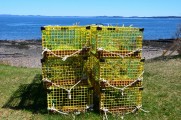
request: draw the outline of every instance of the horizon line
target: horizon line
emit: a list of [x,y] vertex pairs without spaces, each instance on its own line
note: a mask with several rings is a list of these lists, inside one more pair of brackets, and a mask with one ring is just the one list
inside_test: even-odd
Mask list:
[[47,17],[123,17],[127,18],[132,17],[141,17],[139,18],[144,17],[146,18],[147,17],[149,18],[150,17],[150,18],[153,17],[176,17],[180,18],[181,16],[167,15],[169,16],[124,16],[114,15],[110,16],[112,15],[99,15],[91,16],[77,15],[71,15],[69,16],[70,15],[66,16],[61,15],[63,16],[57,15],[51,15],[53,16],[49,15],[24,15],[10,14],[0,14],[2,17],[2,15],[7,16],[40,16],[44,17],[42,16]]

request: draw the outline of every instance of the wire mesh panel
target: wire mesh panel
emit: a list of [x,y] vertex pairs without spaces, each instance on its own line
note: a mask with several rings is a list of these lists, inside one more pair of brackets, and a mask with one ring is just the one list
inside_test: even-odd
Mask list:
[[110,87],[106,87],[108,88],[103,88],[101,89],[100,98],[100,108],[101,110],[106,109],[108,110],[108,112],[119,114],[123,114],[129,112],[133,112],[133,110],[135,110],[137,106],[140,106],[142,101],[142,88],[136,87],[130,87],[125,89],[123,95],[121,91]]
[[[43,49],[47,51],[47,56],[52,57],[56,54],[57,56],[61,56],[68,55],[72,54],[78,51],[78,50],[82,50],[84,48],[88,48],[90,45],[90,35],[91,35],[89,30],[86,30],[86,27],[76,26],[44,26],[46,27],[42,27],[42,45]],[[85,53],[87,51],[80,51],[79,53],[80,55]]]
[[82,80],[81,84],[87,84],[88,80],[88,77],[85,69],[86,67],[86,61],[81,57],[73,57],[69,58],[65,61],[62,60],[58,58],[50,58],[45,60],[42,64],[42,75],[43,79],[47,79],[54,83],[56,83],[58,85],[73,85],[77,82],[81,80]]
[[142,77],[143,67],[143,61],[142,63],[140,59],[133,59],[129,58],[121,59],[103,59],[99,60],[95,58],[94,57],[93,65],[92,69],[93,75],[96,81],[104,80],[111,81],[123,81],[128,80],[128,81],[137,79],[141,77]]
[[93,94],[95,103],[94,101],[94,106],[97,106],[99,110],[107,110],[112,113],[118,113],[120,114],[134,111],[136,107],[141,105],[141,97],[143,70],[143,62],[141,58],[142,52],[142,35],[143,29],[129,27],[107,26],[92,25],[90,26],[48,26],[42,27],[42,48],[43,46],[42,72],[43,80],[48,90],[47,98],[49,110],[54,110],[58,112],[85,112],[93,103]]
[[141,56],[140,51],[142,47],[142,38],[143,34],[142,33],[143,29],[136,28],[132,27],[119,27],[113,26],[115,27],[103,26],[92,26],[92,31],[95,32],[96,35],[93,36],[91,41],[94,53],[98,53],[101,57],[111,57],[130,56],[134,56],[139,57]]
[[65,89],[69,89],[71,88],[68,86],[63,86],[64,89],[60,88],[52,86],[52,87],[49,88],[49,92],[50,91],[47,95],[48,103],[48,109],[52,109],[51,108],[55,109],[59,111],[66,112],[85,112],[88,108],[92,106],[93,102],[93,97],[92,95],[93,91],[92,87],[86,86],[77,86],[72,89],[70,93],[71,97],[71,100],[68,93],[68,92]]
[[142,72],[143,70],[143,66],[141,61],[140,63],[140,59],[106,59],[105,62],[100,62],[100,78],[103,78],[107,80],[122,80],[120,79],[124,80],[137,79]]

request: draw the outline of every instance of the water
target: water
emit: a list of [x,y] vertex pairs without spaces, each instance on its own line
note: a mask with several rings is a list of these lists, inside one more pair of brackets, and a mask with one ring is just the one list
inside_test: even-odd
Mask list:
[[181,24],[181,18],[126,18],[106,17],[55,17],[35,16],[6,16],[0,15],[0,40],[16,40],[23,39],[21,40],[36,39],[41,39],[41,33],[40,28],[41,26],[50,25],[72,25],[77,22],[80,22],[79,26],[80,25],[100,24],[109,25],[107,24],[113,25],[118,25],[123,26],[121,25],[127,26],[132,25],[135,27],[145,28],[144,35],[144,39],[147,40],[167,39],[174,38],[174,37],[176,30],[178,24]]

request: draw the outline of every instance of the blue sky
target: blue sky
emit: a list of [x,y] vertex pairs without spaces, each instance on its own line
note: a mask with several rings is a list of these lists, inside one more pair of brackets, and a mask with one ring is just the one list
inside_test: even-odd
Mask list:
[[103,15],[110,16],[126,16],[124,17],[133,16],[181,16],[181,0],[0,0],[0,14],[4,14],[23,15],[37,15],[58,16],[105,16]]

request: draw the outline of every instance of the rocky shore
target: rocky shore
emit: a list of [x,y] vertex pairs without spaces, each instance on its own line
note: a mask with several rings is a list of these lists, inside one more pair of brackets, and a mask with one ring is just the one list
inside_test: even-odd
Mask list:
[[[14,66],[26,67],[35,68],[40,68],[41,66],[40,59],[42,58],[41,51],[42,53],[41,40],[16,40],[12,41],[6,40],[0,40],[0,64],[6,64]],[[173,40],[144,40],[143,45],[143,55],[142,57],[146,59],[146,60],[161,56],[164,50],[171,46],[173,44]],[[177,55],[177,52],[174,52],[173,55]]]

